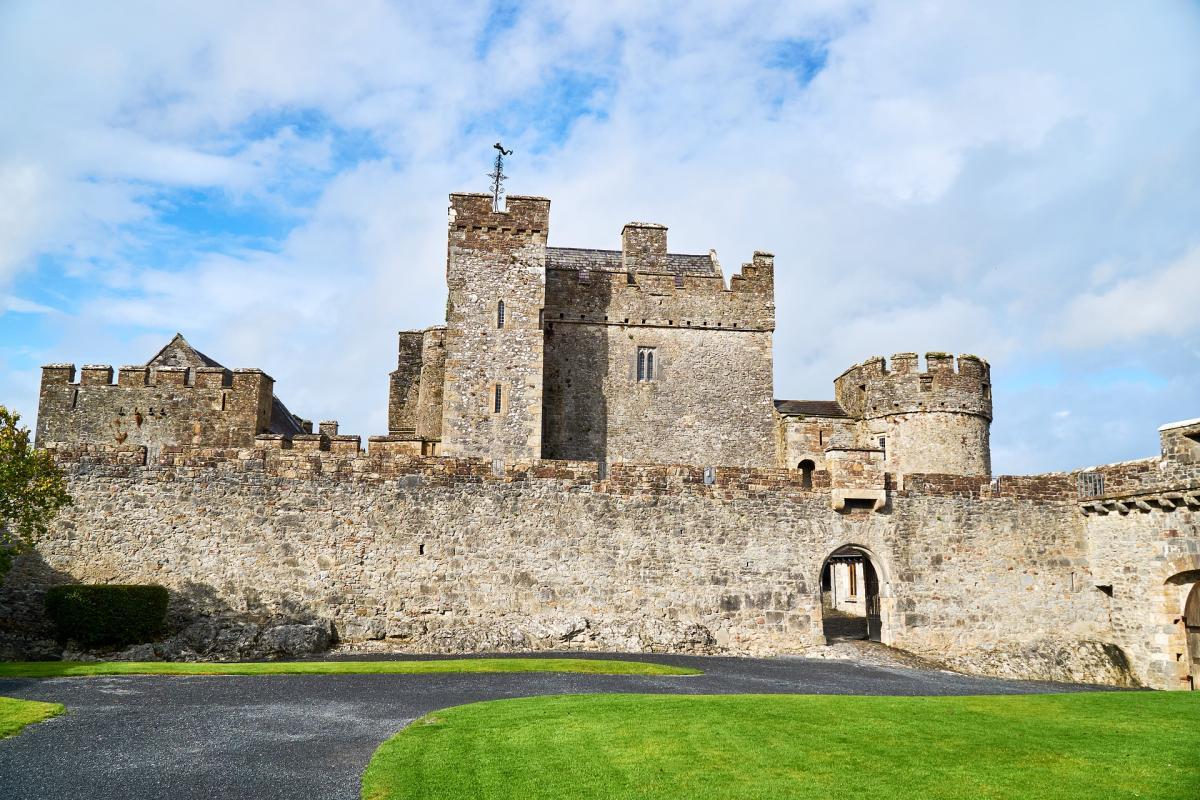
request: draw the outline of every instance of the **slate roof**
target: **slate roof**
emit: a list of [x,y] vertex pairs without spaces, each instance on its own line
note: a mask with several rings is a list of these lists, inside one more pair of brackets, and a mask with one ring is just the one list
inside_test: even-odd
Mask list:
[[296,417],[292,414],[278,397],[273,395],[271,419],[269,425],[271,433],[292,436],[305,433]]
[[795,415],[829,417],[848,417],[846,413],[835,400],[775,400],[774,404],[777,411],[785,415]]
[[225,368],[220,363],[194,348],[180,333],[176,333],[174,337],[145,364],[150,367],[167,366],[173,366],[193,368],[198,367],[216,367]]
[[[619,272],[624,270],[621,251],[563,247],[547,247],[547,268]],[[708,276],[720,275],[710,255],[684,254],[666,254],[666,270],[674,274],[686,274]]]

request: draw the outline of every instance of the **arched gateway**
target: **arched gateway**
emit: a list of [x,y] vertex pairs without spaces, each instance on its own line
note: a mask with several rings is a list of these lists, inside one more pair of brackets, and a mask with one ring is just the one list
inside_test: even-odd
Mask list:
[[1162,604],[1159,608],[1162,620],[1170,632],[1164,647],[1162,664],[1169,670],[1165,676],[1166,683],[1172,687],[1183,683],[1182,688],[1195,690],[1200,687],[1200,556],[1187,556],[1170,563],[1171,576],[1163,583]]
[[823,628],[827,641],[860,639],[888,643],[892,642],[893,634],[889,620],[892,603],[890,587],[886,571],[878,557],[864,546],[848,544],[837,548],[826,558],[821,567],[819,586]]
[[1189,682],[1193,691],[1200,680],[1200,582],[1193,584],[1185,602],[1182,622],[1185,627],[1187,642],[1187,647],[1190,663]]

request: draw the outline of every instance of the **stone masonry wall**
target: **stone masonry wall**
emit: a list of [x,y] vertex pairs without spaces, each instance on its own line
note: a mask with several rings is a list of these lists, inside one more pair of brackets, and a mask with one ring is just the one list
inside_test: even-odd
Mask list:
[[[549,223],[549,199],[509,196],[506,211],[493,211],[489,194],[452,194],[449,224],[447,278],[449,293],[445,341],[446,354],[442,444],[445,454],[508,461],[531,460],[541,457],[543,343],[540,316],[544,303],[546,241]],[[504,323],[499,326],[499,303],[504,302]],[[497,388],[500,408],[496,409]]]
[[1200,461],[1185,434],[1200,433],[1200,424],[1194,421],[1162,427],[1162,457],[1091,468],[1070,475],[1085,524],[1092,561],[1094,587],[1106,600],[1114,639],[1129,655],[1137,675],[1145,684],[1162,689],[1188,688],[1200,679],[1200,652],[1189,644],[1184,619],[1184,604],[1189,593],[1200,580]]
[[222,451],[168,447],[158,460],[93,447],[59,451],[76,503],[61,516],[37,554],[64,579],[161,583],[179,592],[204,593],[233,609],[254,612],[281,610],[331,619],[346,640],[389,636],[406,649],[436,652],[558,647],[751,653],[797,652],[821,643],[819,576],[824,559],[841,545],[856,544],[868,551],[880,575],[885,642],[939,658],[947,649],[1034,642],[1050,636],[1080,641],[1105,637],[1104,607],[1096,592],[1079,589],[1085,556],[1082,518],[1071,503],[988,496],[977,486],[933,480],[922,494],[898,491],[883,511],[833,512],[827,489],[802,489],[794,470],[719,468],[710,486],[701,468],[617,465],[601,481],[594,465],[562,462],[509,466],[498,476],[486,461],[261,449]]
[[218,367],[121,367],[115,383],[112,367],[105,365],[85,365],[78,383],[74,382],[75,365],[57,364],[43,367],[35,440],[39,446],[55,442],[89,442],[123,446],[147,446],[154,450],[163,446],[200,443],[212,446],[252,447],[256,435],[265,431],[270,422],[273,380],[259,369],[228,370]]
[[389,436],[400,439],[418,441],[429,444],[440,442],[443,411],[443,398],[445,374],[445,327],[434,326],[421,331],[401,331],[398,336],[398,367],[389,375]]
[[409,436],[415,438],[419,411],[418,403],[421,384],[422,355],[424,334],[420,331],[401,331],[398,336],[398,368],[389,374],[389,400],[388,427],[390,436]]
[[881,435],[887,440],[889,473],[934,473],[990,476],[990,423],[992,416],[990,369],[987,363],[976,356],[964,355],[957,357],[941,353],[926,353],[926,371],[918,371],[918,356],[912,352],[893,355],[890,366],[882,357],[872,358],[847,370],[835,380],[835,398],[848,415],[863,421],[861,434],[876,446]]
[[[562,323],[552,323],[546,339],[545,455],[550,458],[746,466],[774,466],[775,458],[770,333]],[[636,358],[639,347],[653,347],[657,363],[653,380],[637,381]]]
[[[543,454],[546,458],[754,466],[773,466],[776,461],[776,432],[773,406],[772,333],[774,328],[773,259],[759,252],[726,289],[721,276],[571,269],[547,269],[545,328]],[[637,254],[638,270],[654,266],[653,253],[665,254],[665,228],[644,225],[625,227],[625,250]],[[652,380],[638,382],[636,354],[640,347],[654,348],[656,364]],[[633,240],[648,239],[650,244],[639,246]]]
[[812,460],[816,469],[826,469],[826,450],[837,436],[853,436],[857,421],[841,417],[827,417],[809,416],[802,418],[790,416],[781,418],[778,424],[778,433],[780,440],[777,449],[780,460],[779,466],[796,469],[802,460]]

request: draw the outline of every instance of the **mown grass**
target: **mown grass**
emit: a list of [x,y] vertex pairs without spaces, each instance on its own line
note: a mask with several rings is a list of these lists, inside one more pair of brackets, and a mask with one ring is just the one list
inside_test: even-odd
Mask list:
[[204,662],[84,662],[58,661],[32,662],[0,662],[0,678],[34,678],[144,674],[167,675],[377,674],[483,673],[554,672],[618,675],[642,675],[663,676],[700,674],[701,670],[656,663],[598,659],[552,658],[480,658],[475,659],[398,660],[386,661]]
[[727,696],[598,695],[545,697],[477,703],[436,712],[412,724],[378,748],[361,783],[364,800],[463,798],[521,800],[588,798],[723,800],[862,797],[877,800],[1013,799],[1080,800],[1135,798],[1194,800],[1200,796],[1200,751],[1195,742],[1200,725],[1200,693],[1097,693],[1093,694],[971,697]]
[[0,697],[0,738],[6,738],[15,735],[24,727],[64,713],[65,709],[62,704],[23,700],[14,698]]

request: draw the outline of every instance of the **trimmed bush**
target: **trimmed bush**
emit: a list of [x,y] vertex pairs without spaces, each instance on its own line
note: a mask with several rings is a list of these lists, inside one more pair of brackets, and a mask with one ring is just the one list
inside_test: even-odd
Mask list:
[[162,631],[168,603],[168,592],[164,587],[155,585],[65,585],[49,588],[46,597],[46,614],[56,626],[60,640],[71,639],[85,646],[107,645],[122,646],[150,641]]

